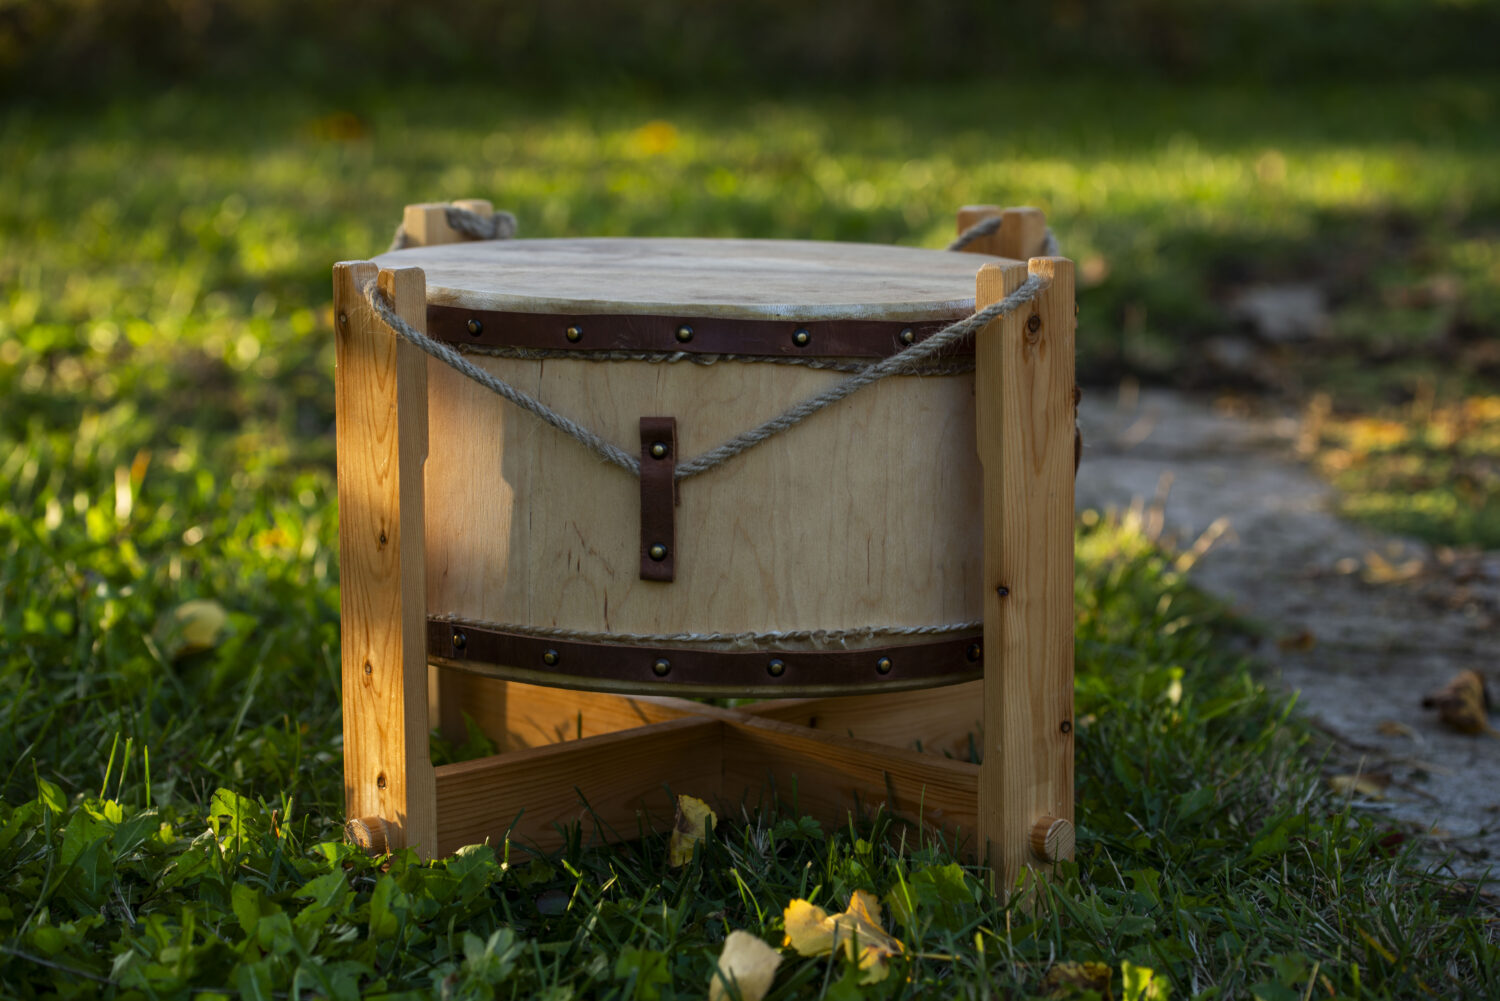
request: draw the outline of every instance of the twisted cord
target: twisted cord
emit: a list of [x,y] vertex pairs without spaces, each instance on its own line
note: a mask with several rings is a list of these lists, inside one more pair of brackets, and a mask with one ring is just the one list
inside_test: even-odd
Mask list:
[[[952,323],[929,338],[868,366],[819,394],[693,458],[677,465],[674,476],[679,481],[708,471],[876,381],[894,375],[911,374],[961,340],[974,335],[987,324],[1034,300],[1050,283],[1041,275],[1032,275],[1013,292],[979,312]],[[639,459],[466,359],[457,350],[418,331],[398,315],[373,280],[362,291],[367,302],[388,326],[405,340],[579,442],[596,455],[635,475],[639,475]]]
[[929,338],[868,366],[820,394],[794,406],[756,427],[740,433],[722,444],[676,466],[676,479],[685,479],[710,470],[759,443],[794,426],[816,413],[874,382],[892,375],[905,374],[997,319],[1032,301],[1051,283],[1041,275],[1031,275],[1015,291],[987,307],[944,328]]
[[639,475],[639,460],[593,432],[551,409],[538,400],[472,363],[452,347],[428,337],[415,329],[396,313],[375,282],[371,281],[363,290],[364,298],[381,319],[406,341],[558,430],[578,441],[601,458],[635,475]]
[[938,625],[906,626],[869,626],[850,629],[826,629],[724,633],[697,633],[685,632],[658,634],[615,633],[469,619],[452,612],[433,618],[456,625],[499,631],[538,638],[655,647],[670,644],[725,644],[738,647],[763,649],[769,645],[787,642],[807,642],[821,647],[846,646],[852,641],[866,641],[897,637],[937,636],[981,629],[982,622],[977,620]]

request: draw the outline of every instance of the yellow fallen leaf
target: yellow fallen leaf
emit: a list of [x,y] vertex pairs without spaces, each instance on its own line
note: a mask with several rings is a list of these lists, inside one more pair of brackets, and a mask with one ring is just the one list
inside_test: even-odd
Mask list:
[[1444,687],[1429,693],[1422,700],[1422,707],[1437,709],[1441,722],[1452,729],[1465,734],[1487,734],[1500,736],[1489,724],[1487,713],[1490,703],[1483,678],[1476,671],[1468,670],[1459,673]]
[[1052,967],[1042,981],[1042,988],[1053,998],[1069,998],[1083,991],[1094,991],[1102,1001],[1112,1001],[1112,968],[1107,964],[1096,962],[1059,962]]
[[1358,773],[1360,774],[1337,775],[1329,777],[1326,782],[1336,794],[1350,796],[1358,795],[1371,799],[1380,800],[1385,798],[1385,791],[1391,782],[1391,775],[1383,773]]
[[670,840],[670,866],[680,867],[691,860],[695,846],[704,839],[706,831],[716,828],[717,817],[713,810],[702,800],[686,795],[679,795],[673,829]]
[[218,602],[207,599],[193,599],[185,602],[175,608],[163,623],[166,640],[164,645],[169,656],[176,658],[210,649],[217,645],[222,636],[227,620],[227,612]]
[[736,996],[729,991],[729,984],[734,986],[739,1001],[761,1001],[770,988],[781,959],[780,953],[756,936],[742,930],[734,930],[727,937],[710,980],[709,1001],[727,1001]]
[[785,943],[804,956],[824,955],[841,948],[863,973],[859,983],[873,983],[885,979],[889,971],[887,959],[904,952],[904,945],[881,928],[882,912],[877,897],[862,890],[856,890],[845,913],[832,915],[805,900],[793,900],[784,911]]

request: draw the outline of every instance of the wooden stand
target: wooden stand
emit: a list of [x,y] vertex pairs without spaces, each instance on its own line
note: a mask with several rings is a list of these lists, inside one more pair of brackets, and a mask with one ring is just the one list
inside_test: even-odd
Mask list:
[[[983,264],[977,275],[976,308],[998,301],[1035,272],[1052,281],[1031,307],[991,324],[976,337],[975,418],[983,487],[983,680],[901,693],[770,700],[730,711],[679,698],[563,690],[430,665],[423,639],[428,611],[424,559],[424,463],[428,450],[427,357],[394,336],[358,291],[373,276],[410,325],[425,330],[427,297],[422,269],[381,270],[368,261],[336,264],[337,398],[346,798],[350,838],[373,852],[410,846],[429,858],[489,838],[551,851],[564,843],[566,824],[582,822],[585,836],[619,841],[670,828],[677,792],[729,805],[779,802],[828,824],[843,824],[852,810],[878,808],[925,831],[944,831],[964,853],[988,858],[1003,896],[1030,870],[1043,869],[1072,852],[1074,296],[1072,263],[1064,258],[1026,258],[1042,246],[1046,226],[1039,211],[978,206],[961,210],[958,229],[1002,213],[1001,229],[967,249],[1013,259]],[[433,768],[427,743],[431,725],[460,737],[466,713],[501,745],[496,756]],[[409,239],[427,246],[461,240],[443,218],[444,205],[408,206],[404,220]],[[464,207],[487,214],[489,203],[470,201]]]

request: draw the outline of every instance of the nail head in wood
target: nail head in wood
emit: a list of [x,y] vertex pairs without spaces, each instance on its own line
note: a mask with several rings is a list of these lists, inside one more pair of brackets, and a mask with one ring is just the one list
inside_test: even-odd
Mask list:
[[908,346],[914,344],[916,339],[913,328],[907,327],[900,332],[899,338],[901,343]]
[[1031,847],[1034,854],[1042,861],[1050,864],[1072,858],[1075,850],[1075,832],[1073,824],[1068,820],[1048,816],[1044,816],[1033,825],[1030,838]]
[[669,454],[670,450],[668,446],[665,442],[654,442],[650,449],[650,453],[653,458],[660,459],[664,458]]
[[691,341],[694,335],[693,327],[685,324],[678,327],[675,333],[676,340],[682,343],[687,343]]
[[560,657],[557,651],[549,648],[543,655],[543,662],[548,666],[555,666],[560,662]]
[[798,328],[794,333],[792,337],[793,343],[799,347],[805,347],[810,343],[811,337],[810,332],[804,328]]
[[666,546],[660,543],[656,543],[649,547],[648,554],[653,561],[660,562],[665,559],[668,554],[668,550]]
[[571,325],[566,328],[565,334],[566,338],[569,342],[576,343],[580,341],[582,336],[582,330],[580,326],[575,325]]
[[893,668],[893,661],[888,657],[882,657],[877,660],[876,666],[877,672],[883,675],[888,674]]
[[481,321],[476,318],[471,318],[466,322],[466,327],[470,335],[477,337],[481,335],[483,331],[483,325]]
[[665,658],[657,658],[653,664],[653,673],[659,677],[664,677],[669,673],[671,668],[670,661]]
[[455,650],[461,650],[465,649],[467,641],[466,634],[461,630],[456,629],[452,632],[451,641],[452,645]]
[[377,855],[386,853],[388,849],[388,842],[386,824],[380,817],[372,816],[348,819],[344,826],[346,840],[367,854]]
[[773,677],[781,677],[785,672],[786,666],[783,660],[777,658],[770,660],[767,666],[768,673]]

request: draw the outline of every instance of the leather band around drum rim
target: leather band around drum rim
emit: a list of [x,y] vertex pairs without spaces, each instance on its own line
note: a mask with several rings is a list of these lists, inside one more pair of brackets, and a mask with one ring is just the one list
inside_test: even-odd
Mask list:
[[441,619],[428,619],[427,648],[428,657],[460,665],[466,662],[521,669],[532,675],[625,684],[641,690],[654,686],[679,690],[701,687],[705,689],[816,688],[909,688],[950,683],[982,676],[981,629],[921,642],[848,650],[774,650],[733,651],[683,647],[660,648],[551,639],[472,626]]
[[[778,357],[885,358],[938,332],[954,321],[748,319],[627,314],[570,314],[477,310],[447,305],[427,305],[428,336],[453,345],[569,351],[624,351],[748,355]],[[966,339],[934,359],[973,357],[972,339]]]

